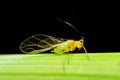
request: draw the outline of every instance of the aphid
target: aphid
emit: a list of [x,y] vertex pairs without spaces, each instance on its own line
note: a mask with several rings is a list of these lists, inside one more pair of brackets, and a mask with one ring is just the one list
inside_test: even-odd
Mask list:
[[[63,55],[63,54],[71,52],[77,49],[80,50],[83,48],[83,50],[84,50],[86,54],[88,59],[89,59],[88,54],[87,56],[87,51],[84,45],[84,40],[83,36],[82,39],[78,40],[68,39],[58,38],[51,36],[43,34],[37,34],[35,35],[34,35],[24,40],[20,45],[20,51],[24,53],[38,54],[41,53],[48,51],[54,52],[55,54],[59,54]],[[71,24],[70,23],[59,18],[57,19],[63,22],[70,26],[76,31],[79,33],[79,31]],[[63,71],[65,71],[64,64],[63,62]],[[68,61],[69,63],[69,60]]]
[[59,54],[63,55],[64,53],[68,53],[73,51],[77,49],[79,50],[83,49],[85,52],[88,60],[89,58],[87,54],[87,51],[84,45],[84,38],[82,37],[83,38],[79,40],[75,40],[77,41],[71,39],[70,41],[69,39],[57,38],[52,36],[41,34],[37,34],[35,35],[34,35],[24,40],[20,45],[20,51],[24,53],[37,54],[42,53],[48,51],[54,52],[55,54]]
[[56,38],[52,36],[41,34],[37,34],[35,35],[34,35],[26,39],[21,43],[20,48],[21,52],[25,53],[29,53],[36,54],[51,50],[51,52],[53,52],[57,54],[63,54],[67,52],[71,52],[75,50],[77,47],[80,51],[81,48],[83,48],[86,54],[87,52],[87,51],[84,46],[84,40],[82,36],[82,39],[81,39],[77,41],[70,39],[72,40],[60,38]]
[[[78,40],[68,39],[58,38],[51,36],[43,34],[37,34],[35,35],[34,35],[24,40],[20,45],[20,51],[24,53],[38,54],[44,52],[49,51],[53,52],[57,54],[62,54],[74,51],[75,49],[76,51],[76,47],[79,51],[80,49],[81,51],[82,47],[85,52],[86,54],[87,52],[87,51],[84,45],[84,40],[83,36],[82,39]],[[79,33],[79,32],[73,25],[66,21],[61,20],[63,19],[58,18],[59,20],[65,23],[70,26]]]

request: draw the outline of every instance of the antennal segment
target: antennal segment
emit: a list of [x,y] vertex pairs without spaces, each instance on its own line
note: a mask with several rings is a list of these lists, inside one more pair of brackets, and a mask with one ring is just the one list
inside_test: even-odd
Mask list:
[[70,23],[66,21],[61,19],[62,18],[57,17],[58,20],[68,25],[74,29],[79,35],[81,33]]

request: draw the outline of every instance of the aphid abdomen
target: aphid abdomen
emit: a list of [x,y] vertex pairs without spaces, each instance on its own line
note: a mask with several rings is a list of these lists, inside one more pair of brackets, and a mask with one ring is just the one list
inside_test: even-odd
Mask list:
[[53,51],[54,52],[57,54],[63,54],[67,52],[74,51],[76,48],[75,41],[73,40],[69,40],[64,43],[56,47]]
[[53,49],[55,50],[51,51],[54,52],[56,54],[63,54],[70,51],[69,50],[69,49],[67,44],[62,44],[60,45]]

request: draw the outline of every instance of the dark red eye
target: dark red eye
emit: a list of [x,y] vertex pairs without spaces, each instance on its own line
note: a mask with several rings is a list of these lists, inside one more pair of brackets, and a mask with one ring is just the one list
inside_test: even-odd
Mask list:
[[80,43],[83,43],[83,40],[80,40]]

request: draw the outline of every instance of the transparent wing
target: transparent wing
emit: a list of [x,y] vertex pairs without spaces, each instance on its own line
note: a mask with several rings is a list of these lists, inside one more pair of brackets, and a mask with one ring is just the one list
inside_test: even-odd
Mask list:
[[38,53],[47,51],[52,49],[56,47],[60,44],[66,41],[68,39],[57,38],[47,35],[41,34],[38,34],[34,35],[24,40],[20,45],[20,51],[24,53]]

